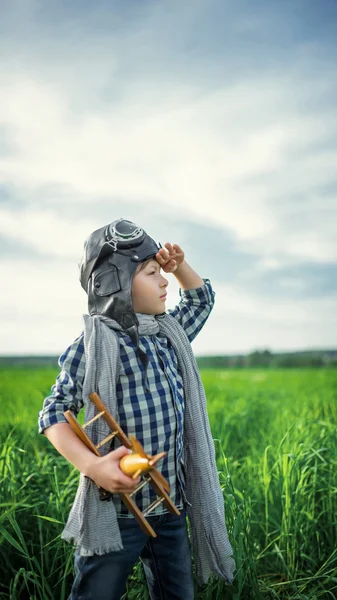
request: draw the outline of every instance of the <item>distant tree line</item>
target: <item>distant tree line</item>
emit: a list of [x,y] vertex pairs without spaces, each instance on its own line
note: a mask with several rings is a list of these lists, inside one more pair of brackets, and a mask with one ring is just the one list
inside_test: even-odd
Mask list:
[[[197,362],[200,368],[225,368],[229,369],[252,368],[282,368],[319,367],[337,368],[337,350],[309,350],[303,351],[274,353],[267,349],[253,351],[247,354],[211,356],[203,356],[197,357]],[[48,367],[58,369],[58,356],[0,356],[0,368],[37,368]]]
[[267,349],[263,350],[256,350],[247,354],[197,357],[199,368],[233,368],[237,369],[244,368],[289,368],[312,367],[324,367],[337,368],[337,350],[322,350],[302,351],[279,353],[274,353]]

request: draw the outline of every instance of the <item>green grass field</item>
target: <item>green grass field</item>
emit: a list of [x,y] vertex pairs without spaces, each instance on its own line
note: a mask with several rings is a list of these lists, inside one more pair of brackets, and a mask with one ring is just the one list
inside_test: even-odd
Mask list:
[[[201,372],[207,394],[210,420],[217,453],[219,474],[226,508],[226,521],[237,564],[236,577],[233,586],[227,587],[217,580],[212,581],[195,595],[199,599],[270,599],[274,598],[310,600],[337,598],[337,372],[332,370],[282,370],[212,371]],[[0,527],[0,599],[66,600],[73,578],[72,548],[59,539],[76,491],[78,476],[76,470],[57,454],[46,438],[37,434],[37,414],[58,372],[52,369],[14,369],[1,372],[0,455],[1,506]],[[147,598],[141,567],[137,565],[129,581],[127,599],[132,600]]]

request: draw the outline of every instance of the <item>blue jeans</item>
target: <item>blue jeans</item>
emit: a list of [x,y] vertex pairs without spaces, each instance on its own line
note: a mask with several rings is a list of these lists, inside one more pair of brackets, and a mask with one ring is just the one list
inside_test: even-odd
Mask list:
[[191,555],[186,522],[186,511],[182,510],[180,516],[169,514],[159,516],[148,517],[149,522],[157,534],[157,538],[148,537],[142,530],[134,518],[118,519],[124,550],[86,557],[80,556],[75,550],[75,578],[69,600],[119,600],[125,591],[127,578],[138,558],[142,561],[151,600],[194,600],[194,588],[191,564]]

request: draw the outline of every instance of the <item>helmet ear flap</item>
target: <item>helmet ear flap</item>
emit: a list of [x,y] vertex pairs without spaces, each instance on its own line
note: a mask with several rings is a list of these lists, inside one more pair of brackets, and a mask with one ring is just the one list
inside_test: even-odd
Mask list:
[[112,265],[107,269],[97,272],[93,274],[93,286],[95,293],[99,296],[106,296],[114,294],[121,290],[121,286],[118,273],[116,266]]

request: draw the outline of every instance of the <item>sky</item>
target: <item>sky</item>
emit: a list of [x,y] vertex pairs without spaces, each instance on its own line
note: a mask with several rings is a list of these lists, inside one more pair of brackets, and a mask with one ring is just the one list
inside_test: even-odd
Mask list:
[[[0,274],[2,285],[0,300],[0,355],[60,355],[82,331],[82,315],[87,312],[87,298],[79,283],[78,265],[86,238],[94,230],[121,217],[137,222],[157,241],[177,243],[184,249],[187,262],[204,278],[209,278],[216,293],[214,310],[192,346],[196,355],[243,353],[266,348],[275,351],[337,347],[337,4],[334,0],[258,1],[238,0],[150,1],[24,0],[1,1],[0,46]],[[178,285],[173,275],[169,276],[167,309],[179,302]]]

